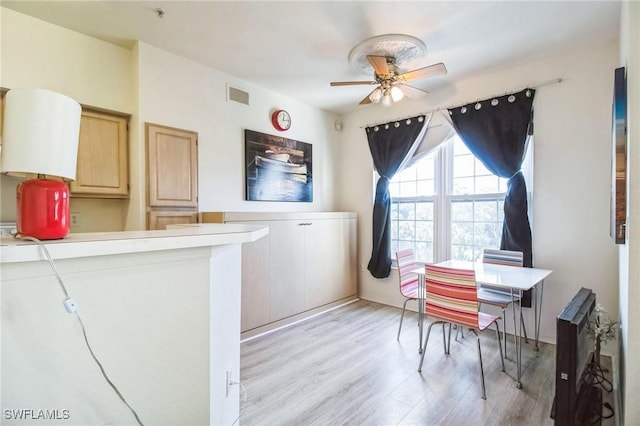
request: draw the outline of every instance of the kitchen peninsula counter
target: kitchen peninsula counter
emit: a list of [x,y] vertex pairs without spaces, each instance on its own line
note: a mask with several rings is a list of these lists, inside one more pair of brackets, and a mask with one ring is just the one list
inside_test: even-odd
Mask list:
[[[51,256],[69,294],[75,301],[92,347],[107,373],[144,424],[203,424],[232,425],[239,416],[241,245],[258,240],[268,234],[268,227],[256,225],[194,224],[172,226],[169,230],[70,234],[66,239],[43,242]],[[102,377],[87,348],[77,319],[63,308],[64,294],[48,261],[35,242],[2,237],[0,241],[0,366],[0,410],[3,414],[3,424],[26,424],[17,415],[32,415],[31,421],[42,421],[38,414],[68,416],[70,424],[96,425],[109,424],[135,424],[135,419]]]
[[[127,254],[163,250],[188,248],[250,242],[256,241],[269,233],[267,226],[243,225],[215,224],[186,224],[184,225],[173,225],[168,230],[113,232],[91,233],[71,233],[65,239],[43,241],[52,257],[56,259],[64,259],[119,254]],[[36,243],[28,240],[21,240],[3,236],[0,240],[0,263],[24,262],[42,260],[46,260]]]

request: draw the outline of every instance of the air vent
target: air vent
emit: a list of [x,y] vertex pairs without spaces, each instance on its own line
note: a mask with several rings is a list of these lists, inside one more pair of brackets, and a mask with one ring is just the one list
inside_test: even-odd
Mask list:
[[249,93],[234,87],[228,86],[228,100],[234,101],[240,103],[247,105],[249,105]]

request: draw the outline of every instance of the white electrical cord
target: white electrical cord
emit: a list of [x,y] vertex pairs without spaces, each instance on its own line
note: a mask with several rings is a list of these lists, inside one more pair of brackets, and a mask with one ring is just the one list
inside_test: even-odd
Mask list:
[[77,306],[74,300],[69,296],[68,292],[50,255],[45,245],[43,245],[39,239],[28,236],[24,236],[17,233],[12,234],[14,238],[36,242],[39,248],[47,259],[65,296],[63,303],[67,312],[74,313],[80,325],[86,345],[93,359],[99,368],[104,378],[120,399],[128,408],[131,412],[140,426],[144,426],[135,410],[129,404],[116,386],[110,379],[106,373],[101,363],[97,358],[89,342],[85,327],[77,310]]

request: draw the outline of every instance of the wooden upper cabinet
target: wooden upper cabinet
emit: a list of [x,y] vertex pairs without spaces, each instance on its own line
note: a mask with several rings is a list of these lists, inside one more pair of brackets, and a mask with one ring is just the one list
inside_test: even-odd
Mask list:
[[128,152],[127,117],[113,114],[83,109],[81,120],[78,153],[76,179],[69,184],[72,196],[98,198],[128,198],[129,194],[128,169]]
[[197,159],[197,133],[190,131],[146,123],[148,182],[148,207],[190,208],[197,209],[198,204]]

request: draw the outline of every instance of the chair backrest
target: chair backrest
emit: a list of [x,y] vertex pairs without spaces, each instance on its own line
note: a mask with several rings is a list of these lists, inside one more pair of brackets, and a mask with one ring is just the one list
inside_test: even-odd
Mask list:
[[463,269],[433,265],[426,265],[426,274],[425,278],[427,299],[425,303],[426,313],[430,317],[478,329],[478,304],[475,271],[471,269]]
[[406,249],[396,252],[396,257],[399,274],[399,279],[400,291],[404,296],[408,296],[418,288],[419,283],[419,279],[417,275],[411,272],[418,267],[413,249]]
[[523,252],[505,250],[491,249],[484,249],[483,256],[483,263],[497,264],[511,266],[516,266],[523,267]]

